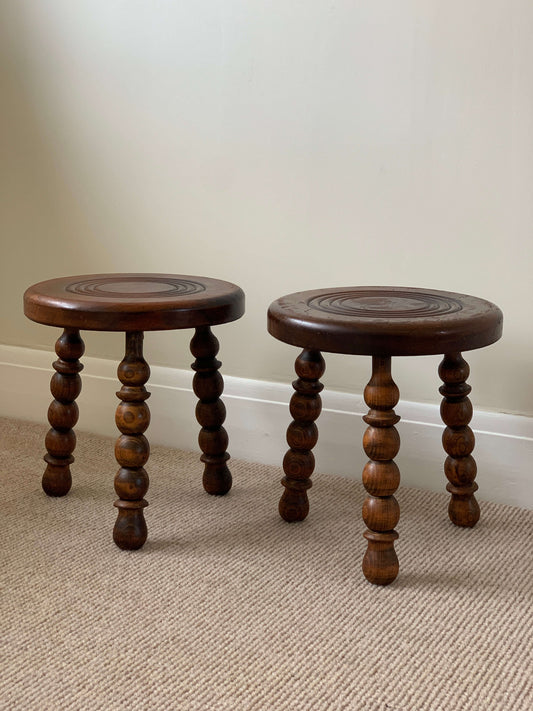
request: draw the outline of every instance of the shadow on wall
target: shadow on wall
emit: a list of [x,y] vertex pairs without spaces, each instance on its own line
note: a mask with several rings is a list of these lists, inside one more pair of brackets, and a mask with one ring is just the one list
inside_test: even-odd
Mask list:
[[[1,3],[0,8],[0,81],[2,100],[0,116],[0,139],[2,147],[2,167],[0,179],[0,226],[5,246],[0,283],[3,319],[2,328],[5,342],[35,345],[35,325],[29,323],[22,314],[22,293],[31,283],[62,274],[89,273],[95,271],[119,271],[124,268],[116,251],[109,250],[109,243],[98,235],[98,227],[90,221],[109,209],[110,201],[105,195],[105,185],[98,186],[98,181],[85,179],[83,162],[77,159],[75,142],[69,139],[68,130],[72,123],[57,121],[61,111],[68,111],[58,78],[53,74],[54,61],[49,59],[39,24],[40,11],[34,10],[30,13],[19,3]],[[49,334],[43,333],[43,346],[49,347]],[[69,58],[61,57],[60,62],[65,63]],[[44,66],[42,58],[45,53],[47,61]]]
[[4,265],[5,272],[4,287],[8,286],[14,270],[20,277],[27,276],[28,281],[55,274],[85,261],[93,248],[89,243],[76,240],[76,249],[68,250],[72,237],[90,233],[83,208],[76,199],[74,187],[62,169],[60,152],[63,142],[59,127],[55,126],[43,100],[43,88],[35,71],[35,58],[32,54],[33,38],[29,27],[25,24],[23,7],[16,4],[3,4],[0,8],[0,80],[2,88],[2,111],[0,115],[0,133],[3,145],[2,195],[4,228],[9,248],[9,263]]

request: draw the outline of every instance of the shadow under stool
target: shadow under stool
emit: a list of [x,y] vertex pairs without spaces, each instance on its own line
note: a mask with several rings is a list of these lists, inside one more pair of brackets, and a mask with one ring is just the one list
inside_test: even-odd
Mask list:
[[481,514],[475,496],[476,463],[471,454],[475,440],[469,425],[473,412],[468,396],[471,390],[467,382],[470,368],[460,353],[492,344],[502,336],[503,314],[496,305],[476,297],[443,291],[395,287],[349,287],[305,291],[284,296],[272,303],[268,310],[268,331],[278,340],[304,349],[294,362],[297,378],[293,383],[294,393],[290,402],[290,413],[293,419],[287,430],[288,450],[283,461],[285,490],[279,504],[280,515],[289,523],[305,519],[309,510],[307,491],[315,464],[312,450],[318,439],[317,419],[321,411],[320,393],[323,387],[319,380],[326,368],[321,352],[367,355],[372,356],[372,376],[363,394],[370,411],[363,419],[368,426],[363,439],[363,448],[369,459],[363,470],[363,483],[368,495],[362,508],[367,548],[363,561],[363,573],[372,584],[388,585],[396,578],[399,568],[394,542],[398,537],[395,527],[401,515],[394,494],[400,483],[400,472],[394,461],[400,447],[400,437],[394,425],[400,420],[393,409],[399,400],[399,391],[391,376],[391,356],[444,354],[439,370],[442,396],[441,416],[445,426],[442,441],[447,456],[444,467],[451,496],[448,511],[450,519],[457,526],[473,527]]
[[244,314],[244,292],[232,283],[203,277],[161,274],[122,274],[118,273],[63,277],[41,282],[28,288],[24,295],[24,313],[32,321],[64,329],[55,347],[58,358],[52,365],[56,371],[51,380],[51,393],[54,398],[48,410],[49,429],[45,440],[47,465],[42,481],[43,490],[50,496],[63,496],[69,492],[72,481],[70,468],[76,443],[74,427],[78,419],[77,398],[81,390],[80,359],[85,350],[80,330],[125,332],[125,356],[118,368],[118,377],[122,386],[117,395],[121,402],[116,409],[116,424],[121,434],[115,446],[115,455],[120,466],[114,482],[118,499],[115,503],[119,513],[113,531],[114,542],[122,549],[139,549],[146,541],[147,529],[143,511],[149,480],[144,468],[149,456],[149,444],[144,434],[149,424],[150,414],[146,401],[150,394],[144,386],[150,376],[150,368],[143,356],[144,331],[195,328],[190,348],[195,359],[193,389],[199,400],[195,414],[201,427],[199,441],[204,465],[203,484],[208,494],[223,495],[231,489],[232,479],[227,463],[228,436],[224,428],[225,408],[220,396],[223,391],[223,380],[219,370],[221,364],[216,358],[220,344],[209,327],[239,319]]

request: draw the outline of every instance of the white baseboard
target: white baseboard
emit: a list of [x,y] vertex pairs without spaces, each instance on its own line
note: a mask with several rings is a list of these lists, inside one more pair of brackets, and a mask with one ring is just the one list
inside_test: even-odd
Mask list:
[[[475,456],[478,466],[479,500],[489,500],[533,509],[533,488],[531,478],[531,463],[533,459],[533,418],[477,410],[471,423],[476,436]],[[293,391],[291,385],[224,376],[225,386],[224,398],[228,414],[225,425],[230,437],[230,452],[233,457],[279,466],[286,449],[285,432],[289,421],[288,402]],[[338,392],[323,391],[323,410],[318,422],[320,438],[314,451],[317,463],[315,481],[321,472],[359,478],[366,459],[361,443],[365,426],[360,417],[367,409],[361,396]],[[402,441],[401,451],[396,459],[402,474],[402,484],[442,492],[446,483],[443,471],[444,454],[441,444],[442,425],[438,405],[400,401],[395,409],[402,418],[398,426]],[[45,423],[50,398],[49,384],[54,352],[0,345],[0,415]],[[153,366],[148,388],[153,393],[149,401],[152,419],[147,435],[151,443],[192,450],[197,447],[198,425],[194,416],[196,398],[192,390],[192,371]],[[119,385],[116,375],[117,363],[109,360],[86,357],[82,374],[83,388],[79,398],[80,418],[77,429],[114,437],[117,433],[114,416]]]

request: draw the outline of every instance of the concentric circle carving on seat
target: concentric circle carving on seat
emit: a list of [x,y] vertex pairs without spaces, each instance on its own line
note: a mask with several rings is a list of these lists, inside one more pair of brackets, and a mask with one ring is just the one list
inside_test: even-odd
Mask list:
[[469,350],[483,347],[498,340],[501,336],[503,316],[499,308],[486,300],[458,293],[405,287],[345,287],[301,292],[285,296],[272,303],[268,312],[268,330],[274,337],[296,346],[330,352],[373,355],[420,355]]
[[455,313],[463,308],[461,302],[449,296],[439,294],[419,293],[407,290],[400,294],[393,290],[382,290],[377,294],[370,290],[361,289],[357,291],[349,290],[342,292],[326,293],[309,299],[308,305],[312,308],[329,313],[364,318],[415,318]]
[[206,287],[201,283],[181,278],[165,277],[154,276],[139,278],[125,276],[115,277],[99,277],[77,281],[67,285],[66,290],[71,293],[81,295],[108,297],[119,297],[137,299],[141,296],[145,298],[153,298],[165,296],[182,296],[205,291]]
[[313,297],[307,302],[310,307],[326,313],[363,318],[420,318],[455,313],[463,308],[461,302],[451,297],[440,294],[418,294],[412,290],[399,294],[393,290],[389,291],[383,290],[377,295],[373,291],[361,289],[357,291],[334,292]]
[[244,314],[244,294],[238,286],[229,282],[204,277],[168,274],[120,273],[84,275],[58,278],[41,282],[30,287],[24,295],[24,310],[27,317],[39,323],[88,330],[117,331],[143,331],[188,328],[225,323],[239,319]]

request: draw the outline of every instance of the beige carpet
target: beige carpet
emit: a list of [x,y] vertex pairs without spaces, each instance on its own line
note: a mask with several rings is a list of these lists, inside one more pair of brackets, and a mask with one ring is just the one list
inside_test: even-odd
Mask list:
[[42,439],[47,427],[1,419],[1,488],[2,554],[0,628],[0,708],[25,711],[60,710],[294,710],[445,711],[528,710],[533,709],[533,511],[482,503],[482,519],[475,530],[458,530],[446,520],[447,495],[399,489],[402,511],[397,548],[401,563],[400,577],[388,589],[370,586],[359,571],[364,547],[360,511],[364,493],[360,484],[328,475],[314,475],[310,517],[302,524],[285,524],[277,515],[280,472],[275,468],[231,460],[235,487],[226,498],[213,498],[202,492],[199,455],[155,447],[150,458],[149,539],[142,551],[124,553],[112,544],[114,462],[112,441],[79,432],[73,489],[65,499],[49,499],[40,490]]

